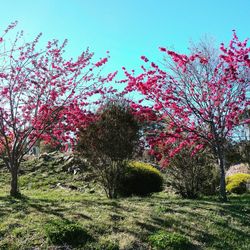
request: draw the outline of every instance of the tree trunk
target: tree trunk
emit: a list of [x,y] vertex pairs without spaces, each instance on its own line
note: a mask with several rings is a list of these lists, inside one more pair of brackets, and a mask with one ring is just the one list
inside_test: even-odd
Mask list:
[[113,185],[109,187],[108,192],[108,198],[111,199],[116,199],[117,197],[117,191],[115,186]]
[[219,149],[218,152],[218,162],[220,169],[220,199],[224,202],[228,201],[227,200],[226,188],[225,175],[225,164],[226,166],[225,158],[223,150]]
[[15,197],[20,197],[20,193],[18,187],[18,168],[14,166],[15,167],[12,167],[10,171],[11,171],[11,185],[10,196]]

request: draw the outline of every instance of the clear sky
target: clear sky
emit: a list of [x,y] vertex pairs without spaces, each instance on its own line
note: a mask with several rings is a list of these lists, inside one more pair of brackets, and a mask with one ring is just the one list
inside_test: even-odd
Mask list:
[[138,67],[141,63],[140,56],[144,55],[154,59],[161,59],[161,55],[157,48],[161,46],[173,47],[180,52],[184,52],[189,45],[190,40],[197,41],[205,35],[213,37],[218,43],[230,41],[232,33],[232,29],[236,29],[240,38],[244,39],[250,36],[250,0],[0,0],[0,29],[4,29],[11,22],[15,20],[19,21],[18,27],[26,32],[27,36],[35,37],[39,32],[43,32],[43,39],[47,40],[53,38],[57,38],[61,40],[68,37],[69,41],[68,52],[74,56],[78,54],[84,49],[89,46],[98,58],[104,56],[106,51],[109,50],[111,56],[110,63],[105,68],[111,71],[118,69],[119,71],[123,65],[130,69]]

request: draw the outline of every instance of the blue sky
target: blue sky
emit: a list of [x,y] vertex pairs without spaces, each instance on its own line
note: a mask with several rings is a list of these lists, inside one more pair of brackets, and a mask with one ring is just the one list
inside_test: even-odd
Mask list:
[[185,52],[190,40],[197,41],[205,35],[213,37],[218,43],[230,41],[232,33],[232,29],[236,29],[240,38],[243,39],[250,36],[250,0],[171,0],[68,0],[2,0],[0,10],[0,29],[3,30],[11,22],[15,20],[19,21],[18,29],[22,29],[26,32],[26,37],[33,37],[40,32],[43,32],[43,39],[48,40],[52,38],[57,38],[61,40],[65,38],[69,39],[68,53],[74,57],[88,46],[95,53],[98,58],[104,56],[106,51],[110,51],[111,58],[109,63],[106,67],[107,71],[120,70],[123,65],[130,69],[138,67],[141,63],[140,56],[145,55],[155,60],[161,59],[161,54],[158,50],[159,46],[173,47],[180,52]]

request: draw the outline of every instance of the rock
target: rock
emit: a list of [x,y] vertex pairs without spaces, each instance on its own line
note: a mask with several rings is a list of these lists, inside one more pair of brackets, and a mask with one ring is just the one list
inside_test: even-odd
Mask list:
[[45,161],[49,161],[53,160],[53,157],[47,153],[44,153],[40,155],[39,158],[40,159],[44,160]]
[[70,165],[76,160],[72,157],[68,159],[65,163],[65,165],[68,164],[66,165]]
[[86,165],[84,160],[78,158],[77,156],[73,155],[68,155],[66,156],[62,159],[66,161],[65,162],[62,169],[67,172],[73,173],[75,175],[83,171],[83,169],[86,169]]
[[73,174],[76,175],[76,174],[81,172],[81,169],[79,167],[75,166],[72,167],[73,170]]
[[72,155],[67,155],[63,157],[63,160],[66,161],[68,161],[71,157],[72,159]]
[[56,156],[58,153],[59,152],[55,150],[55,151],[48,153],[48,155],[52,156]]
[[74,190],[78,190],[78,187],[73,185],[66,185],[61,183],[57,183],[56,186],[57,187],[64,189]]

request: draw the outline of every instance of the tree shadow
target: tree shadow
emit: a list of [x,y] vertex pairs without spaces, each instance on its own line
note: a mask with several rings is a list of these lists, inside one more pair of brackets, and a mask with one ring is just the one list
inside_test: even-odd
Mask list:
[[[245,198],[240,200],[233,199],[227,203],[222,203],[214,201],[200,200],[183,200],[177,199],[169,200],[159,197],[152,197],[157,205],[154,205],[148,197],[144,199],[140,198],[109,200],[102,197],[88,197],[80,199],[60,199],[41,197],[32,197],[22,196],[19,200],[9,196],[3,197],[0,196],[0,202],[4,203],[0,210],[0,219],[12,212],[17,213],[22,212],[26,214],[37,212],[48,215],[53,215],[58,217],[63,220],[67,220],[69,213],[72,220],[79,220],[88,221],[88,227],[97,227],[96,223],[100,220],[102,224],[100,228],[104,234],[125,232],[133,235],[137,238],[143,241],[147,240],[145,237],[154,233],[158,230],[174,231],[185,235],[196,242],[194,248],[198,249],[204,246],[209,247],[214,247],[214,249],[232,249],[231,241],[222,243],[220,238],[222,233],[232,232],[232,237],[236,237],[243,242],[249,237],[247,230],[241,230],[226,218],[235,219],[244,226],[249,226],[250,221],[249,212],[249,199]],[[200,223],[211,223],[215,229],[221,233],[219,234],[210,229],[206,231],[206,227],[198,227],[195,223],[196,221]],[[93,214],[90,213],[97,208],[101,210],[105,210],[106,221],[95,217],[99,213]],[[142,221],[140,215],[146,205],[150,210],[149,217]],[[135,227],[125,227],[123,224],[129,216],[133,217]],[[133,230],[135,228],[141,228],[141,230]],[[142,237],[141,233],[142,229],[144,233]],[[93,231],[100,230],[92,228]],[[74,203],[73,208],[70,203]],[[73,210],[76,206],[77,210]],[[222,220],[218,220],[221,216]]]

